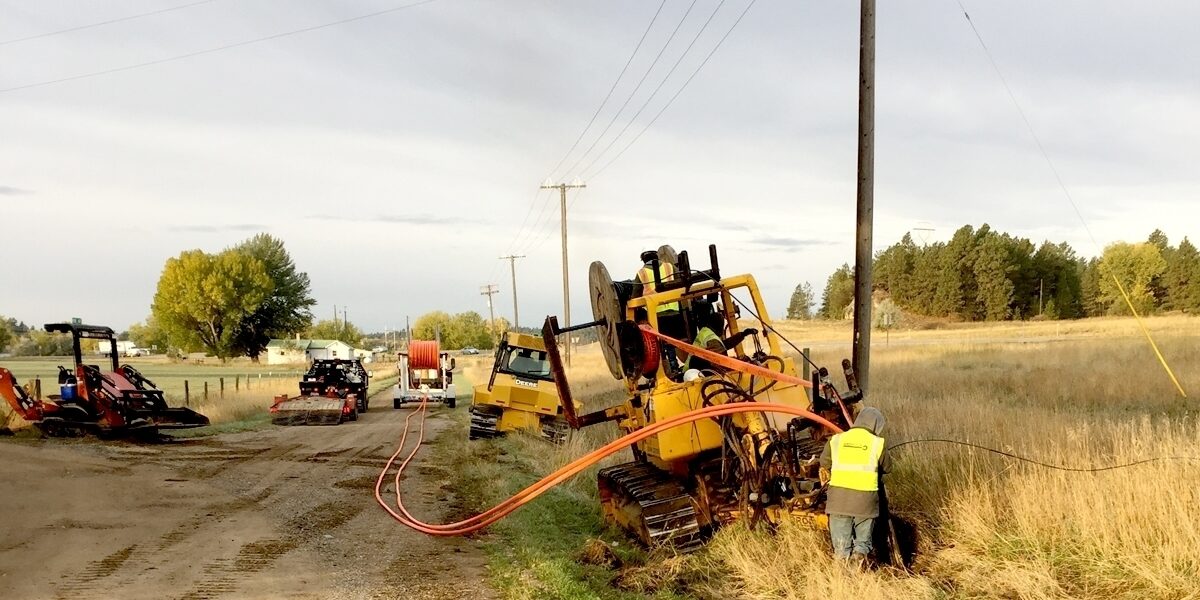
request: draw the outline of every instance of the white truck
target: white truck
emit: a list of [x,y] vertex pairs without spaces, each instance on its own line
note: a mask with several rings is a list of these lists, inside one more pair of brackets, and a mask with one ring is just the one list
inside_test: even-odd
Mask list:
[[399,354],[398,366],[399,382],[395,387],[393,396],[395,409],[400,409],[405,402],[420,402],[424,400],[431,402],[439,402],[450,408],[456,407],[456,393],[453,381],[454,359],[450,357],[448,352],[440,351],[436,341],[421,341],[413,340],[407,350]]

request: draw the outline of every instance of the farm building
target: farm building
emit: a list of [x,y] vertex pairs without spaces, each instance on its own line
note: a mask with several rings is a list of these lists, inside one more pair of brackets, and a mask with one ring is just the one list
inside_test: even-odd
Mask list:
[[344,342],[337,340],[291,339],[272,339],[267,346],[267,364],[280,364],[303,363],[319,359],[330,359],[339,358],[344,359],[358,357],[358,351]]

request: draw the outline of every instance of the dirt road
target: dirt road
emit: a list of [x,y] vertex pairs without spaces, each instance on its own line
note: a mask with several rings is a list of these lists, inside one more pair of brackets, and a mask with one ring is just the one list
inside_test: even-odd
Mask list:
[[[0,440],[0,599],[45,598],[384,598],[425,599],[490,598],[482,553],[473,539],[431,539],[394,523],[373,501],[373,484],[401,432],[405,411],[393,410],[385,395],[359,421],[336,426],[286,427],[159,444],[139,444],[85,440]],[[406,504],[426,520],[443,520],[455,504],[444,469],[438,465],[437,444],[459,443],[452,420],[434,407],[426,426],[435,441],[405,473]]]

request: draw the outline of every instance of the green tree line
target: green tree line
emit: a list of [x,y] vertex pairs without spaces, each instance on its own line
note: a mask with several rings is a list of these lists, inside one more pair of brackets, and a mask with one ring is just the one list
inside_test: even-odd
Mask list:
[[[949,241],[917,246],[908,233],[899,242],[876,254],[874,261],[873,289],[886,293],[895,304],[909,313],[971,321],[992,321],[1035,318],[1070,319],[1091,316],[1129,314],[1130,302],[1142,314],[1164,311],[1200,312],[1200,252],[1186,237],[1175,247],[1159,229],[1141,243],[1118,242],[1107,246],[1099,258],[1081,258],[1068,244],[1045,241],[1038,246],[1028,239],[995,231],[985,224],[977,228],[967,225],[957,230]],[[842,319],[854,297],[854,272],[846,263],[828,277],[818,315],[832,319]]]

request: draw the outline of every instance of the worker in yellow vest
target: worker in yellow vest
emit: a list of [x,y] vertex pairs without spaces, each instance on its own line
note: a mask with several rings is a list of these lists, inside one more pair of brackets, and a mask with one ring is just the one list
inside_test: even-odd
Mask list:
[[886,420],[878,409],[868,406],[860,412],[850,430],[833,436],[825,447],[820,458],[821,468],[829,473],[826,512],[829,516],[829,527],[835,559],[849,559],[858,566],[863,566],[872,549],[872,536],[875,520],[880,514],[880,491],[882,475],[890,470],[890,460],[885,450],[885,439],[881,436]]
[[[638,297],[658,291],[655,282],[654,262],[658,260],[658,253],[654,250],[646,250],[639,255],[644,265],[638,270],[635,279],[636,283],[633,297]],[[674,280],[675,276],[674,265],[668,262],[658,262],[658,280],[664,284]],[[681,308],[678,302],[659,304],[656,312],[661,313],[672,311],[677,314]]]
[[[740,345],[747,336],[755,335],[759,332],[753,328],[748,328],[727,338],[722,338],[721,334],[725,332],[725,319],[721,312],[706,303],[697,302],[694,306],[694,318],[699,322],[699,328],[691,344],[719,354],[727,354],[729,349]],[[683,369],[714,370],[723,371],[723,369],[718,369],[707,360],[701,357],[685,356]]]

